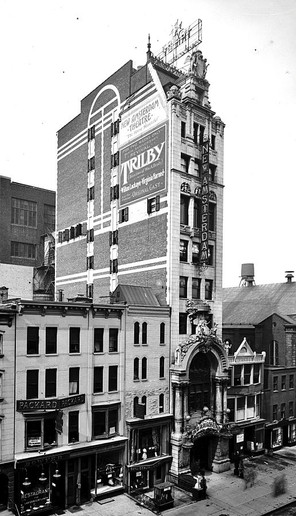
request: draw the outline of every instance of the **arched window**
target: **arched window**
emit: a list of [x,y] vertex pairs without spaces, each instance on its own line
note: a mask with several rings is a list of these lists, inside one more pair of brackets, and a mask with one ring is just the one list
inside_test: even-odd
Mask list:
[[142,360],[142,380],[146,380],[147,378],[147,359],[145,356]]
[[137,407],[139,402],[139,398],[136,396],[133,401],[133,413],[134,417],[137,417]]
[[139,358],[136,357],[134,360],[134,380],[139,380]]
[[160,325],[160,344],[164,344],[165,342],[165,324],[163,321]]
[[163,413],[164,411],[164,395],[163,393],[159,395],[159,413]]
[[146,416],[147,408],[147,398],[146,396],[142,396],[142,404],[144,405],[145,409],[144,415],[145,414]]
[[142,325],[142,344],[147,344],[147,324],[145,321]]
[[134,344],[139,344],[140,328],[139,322],[135,322],[134,325]]
[[164,378],[164,360],[165,362],[163,355],[161,358],[160,356],[159,365],[159,376],[160,378]]

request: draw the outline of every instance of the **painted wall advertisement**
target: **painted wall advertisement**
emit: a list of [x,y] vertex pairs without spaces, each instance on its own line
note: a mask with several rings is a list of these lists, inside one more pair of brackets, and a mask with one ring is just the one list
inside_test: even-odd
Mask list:
[[165,126],[163,126],[131,144],[120,151],[120,206],[136,201],[145,197],[152,196],[166,188],[166,162]]
[[164,108],[162,105],[160,96],[157,93],[152,95],[145,101],[130,110],[125,114],[123,114],[120,126],[120,147],[126,144],[130,141],[156,126],[166,120],[166,113]]

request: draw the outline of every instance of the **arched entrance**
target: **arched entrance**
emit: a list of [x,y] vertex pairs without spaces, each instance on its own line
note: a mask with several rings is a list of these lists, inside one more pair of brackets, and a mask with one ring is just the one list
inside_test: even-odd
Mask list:
[[193,446],[191,450],[190,463],[190,469],[194,475],[202,470],[206,470],[211,471],[214,458],[218,443],[218,436],[214,435],[207,434],[195,440]]
[[8,477],[4,473],[0,473],[0,510],[5,509],[7,508],[8,500]]

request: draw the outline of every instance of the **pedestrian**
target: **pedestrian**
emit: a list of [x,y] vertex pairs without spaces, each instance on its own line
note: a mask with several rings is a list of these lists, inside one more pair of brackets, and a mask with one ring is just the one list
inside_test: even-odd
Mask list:
[[205,471],[203,470],[201,470],[200,475],[201,473],[200,486],[201,490],[202,488],[203,494],[203,498],[207,498],[207,482],[205,476]]
[[238,472],[239,474],[239,478],[244,478],[244,459],[241,455],[239,462]]
[[234,457],[234,475],[238,476],[239,472],[239,468],[240,456],[239,451],[236,451]]

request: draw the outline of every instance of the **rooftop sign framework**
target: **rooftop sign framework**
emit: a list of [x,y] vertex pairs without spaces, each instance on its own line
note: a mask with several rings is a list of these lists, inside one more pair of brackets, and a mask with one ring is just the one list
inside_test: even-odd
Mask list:
[[182,28],[182,23],[177,20],[171,31],[171,40],[167,44],[163,46],[162,51],[157,56],[157,58],[171,65],[177,66],[177,63],[180,59],[191,51],[195,50],[202,41],[202,20],[198,19],[186,28]]

